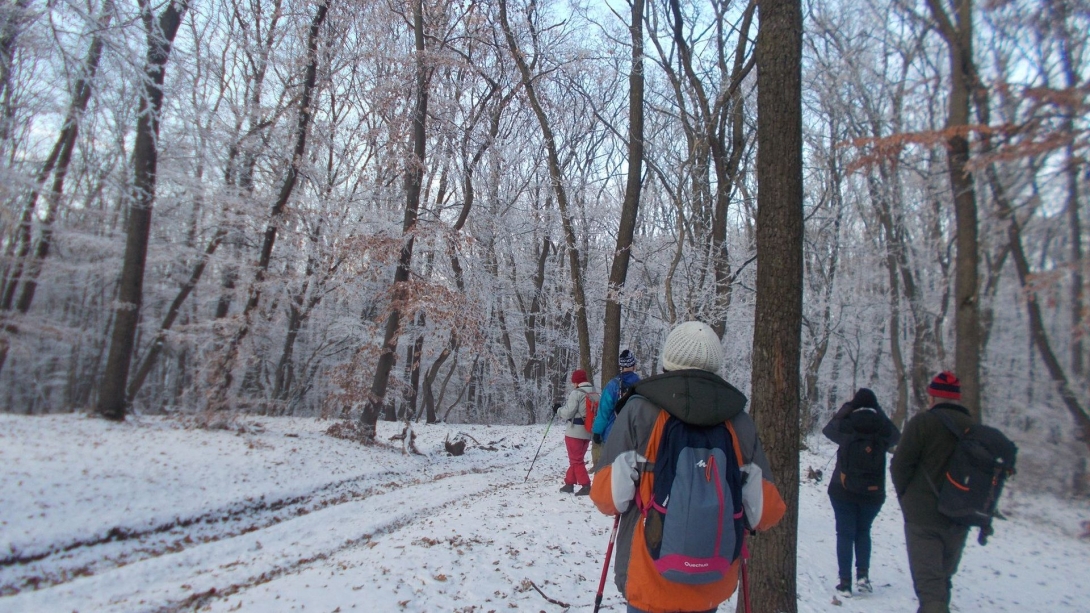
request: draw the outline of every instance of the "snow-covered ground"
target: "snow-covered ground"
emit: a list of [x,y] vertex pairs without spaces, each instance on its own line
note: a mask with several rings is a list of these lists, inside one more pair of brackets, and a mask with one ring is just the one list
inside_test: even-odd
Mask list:
[[[185,429],[170,419],[141,417],[119,424],[73,415],[41,417],[0,416],[0,612],[145,611],[209,610],[214,611],[559,611],[592,609],[612,521],[595,510],[589,500],[558,493],[566,463],[561,428],[551,428],[530,478],[523,481],[546,426],[418,425],[416,443],[425,456],[403,454],[398,443],[371,449],[322,434],[331,423],[307,419],[248,418],[242,432]],[[955,582],[954,607],[962,612],[1090,611],[1090,541],[1079,538],[1081,522],[1090,520],[1090,509],[1063,500],[1035,498],[1012,489],[1005,494],[1002,510],[1008,517],[985,548],[971,539]],[[876,521],[871,576],[876,592],[840,602],[831,597],[836,573],[833,520],[823,483],[804,481],[800,492],[799,611],[914,611],[916,606],[907,569],[900,512],[892,500]],[[800,465],[829,471],[834,447],[815,440]],[[465,455],[451,458],[443,449],[444,440],[462,433],[472,438]],[[610,572],[602,610],[624,611]],[[399,431],[396,424],[379,423],[383,441]]]

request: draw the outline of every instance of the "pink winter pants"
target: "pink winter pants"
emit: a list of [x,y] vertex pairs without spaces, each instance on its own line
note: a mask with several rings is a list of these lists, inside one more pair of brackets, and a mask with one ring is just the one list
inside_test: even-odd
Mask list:
[[590,478],[586,468],[585,457],[590,441],[571,437],[565,436],[565,443],[570,465],[565,476],[565,484],[580,485],[590,485]]

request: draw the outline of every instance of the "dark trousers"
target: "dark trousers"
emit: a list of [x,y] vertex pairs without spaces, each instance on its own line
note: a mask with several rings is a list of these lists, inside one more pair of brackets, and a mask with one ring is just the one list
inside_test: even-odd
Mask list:
[[858,577],[868,577],[872,546],[870,530],[872,525],[882,506],[883,502],[871,503],[856,503],[830,497],[835,517],[837,541],[837,554],[839,578],[850,582],[852,574],[853,551],[855,558],[855,565]]
[[949,605],[951,596],[952,578],[957,571],[969,528],[952,524],[946,527],[938,528],[906,523],[905,532],[910,569],[916,594],[919,601],[918,613],[949,613]]

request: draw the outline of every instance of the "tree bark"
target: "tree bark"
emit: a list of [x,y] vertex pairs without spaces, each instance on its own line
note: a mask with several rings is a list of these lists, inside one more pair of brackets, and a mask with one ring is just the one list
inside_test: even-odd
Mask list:
[[626,186],[606,297],[603,346],[601,388],[618,373],[617,357],[620,350],[621,322],[621,311],[620,294],[626,281],[643,182],[644,132],[644,82],[643,27],[644,0],[632,0],[630,32],[631,44],[631,66],[629,76],[629,126],[627,139],[628,163]]
[[413,230],[417,221],[426,155],[426,124],[428,103],[427,70],[424,59],[425,41],[422,0],[413,0],[412,6],[416,64],[415,73],[415,99],[412,124],[413,153],[408,160],[405,179],[406,207],[403,222],[403,242],[392,286],[390,312],[386,320],[383,343],[368,399],[361,414],[359,425],[364,437],[374,440],[378,420],[383,408],[390,375],[396,358],[402,305],[407,297],[407,285],[411,268],[414,240]]
[[157,175],[158,148],[157,144],[163,98],[165,67],[188,0],[168,4],[156,21],[147,0],[141,0],[141,14],[146,31],[148,46],[144,69],[144,87],[140,100],[136,138],[133,151],[133,166],[134,186],[130,197],[126,244],[114,318],[114,324],[106,366],[103,374],[96,411],[99,415],[112,420],[123,420],[127,409],[126,388],[143,297],[143,283]]
[[954,0],[953,23],[938,0],[926,0],[948,49],[951,76],[947,122],[947,165],[955,209],[956,238],[955,285],[955,328],[956,332],[955,371],[961,383],[962,402],[977,422],[982,419],[980,389],[980,350],[981,342],[978,267],[978,235],[977,208],[973,176],[967,167],[970,151],[967,128],[970,121],[970,104],[973,85],[972,52],[972,0]]
[[802,13],[800,0],[761,0],[759,7],[759,33],[757,45],[758,129],[757,179],[758,183],[757,240],[758,269],[753,348],[752,403],[751,412],[764,443],[776,484],[788,508],[781,524],[753,540],[751,592],[754,610],[782,613],[797,612],[797,539],[798,517],[799,409],[803,267],[802,113],[801,106]]

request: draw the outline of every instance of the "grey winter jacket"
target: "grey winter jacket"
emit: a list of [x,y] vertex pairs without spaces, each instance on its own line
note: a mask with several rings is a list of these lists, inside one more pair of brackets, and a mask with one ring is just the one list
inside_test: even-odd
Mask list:
[[[591,382],[584,382],[570,392],[566,402],[557,412],[556,417],[559,421],[567,421],[568,425],[565,431],[565,436],[583,440],[591,440],[591,434],[586,428],[582,421],[586,416],[586,399],[589,394],[595,394],[591,397],[596,399],[598,393]],[[580,420],[578,424],[574,422]]]
[[[600,460],[594,468],[594,472],[611,465],[618,456],[631,449],[644,454],[661,409],[689,424],[707,426],[729,421],[736,433],[744,464],[753,463],[760,467],[765,480],[773,482],[770,465],[757,436],[756,426],[744,409],[747,399],[743,394],[716,374],[698,370],[684,370],[664,373],[641,381],[634,386],[634,393],[617,416],[612,432],[604,444]],[[633,536],[636,524],[643,517],[635,504],[622,514],[616,542],[615,582],[620,592],[624,595],[632,547]],[[644,466],[645,471],[653,471],[653,466]]]

